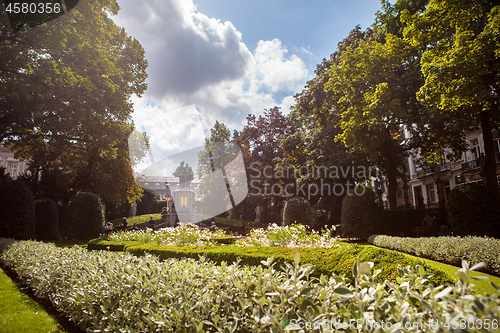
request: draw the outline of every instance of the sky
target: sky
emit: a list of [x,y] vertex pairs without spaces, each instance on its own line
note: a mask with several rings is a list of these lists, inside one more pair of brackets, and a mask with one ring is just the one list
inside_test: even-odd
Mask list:
[[114,21],[142,44],[148,64],[148,89],[141,98],[133,97],[134,109],[133,119],[138,130],[145,131],[150,136],[151,150],[148,158],[160,159],[202,145],[217,119],[231,129],[241,130],[246,123],[246,116],[250,114],[261,115],[264,110],[279,106],[286,115],[294,102],[294,95],[302,91],[307,81],[313,78],[316,65],[335,51],[337,44],[358,24],[364,30],[373,23],[376,11],[380,9],[379,0],[359,0],[355,1],[335,0],[143,0],[118,0],[121,9]]

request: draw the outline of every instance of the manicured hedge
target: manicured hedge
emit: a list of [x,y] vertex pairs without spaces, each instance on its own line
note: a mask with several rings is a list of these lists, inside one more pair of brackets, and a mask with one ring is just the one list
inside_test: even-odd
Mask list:
[[35,231],[37,240],[43,240],[52,241],[60,239],[59,228],[59,221],[58,208],[56,203],[52,199],[48,198],[43,198],[35,201],[35,224],[36,226]]
[[299,197],[294,197],[286,201],[283,212],[283,224],[288,225],[298,223],[305,225],[312,226],[314,222],[313,217],[313,213],[309,202],[305,198]]
[[463,259],[474,265],[484,261],[486,265],[482,271],[493,275],[500,276],[500,240],[492,238],[471,236],[463,237],[432,237],[410,238],[394,237],[382,235],[371,237],[368,240],[377,246],[407,253],[460,267]]
[[8,180],[0,180],[0,202],[2,206],[0,210],[0,237],[19,239],[27,239],[34,238],[35,234],[35,212],[33,195],[27,185],[20,181],[7,179]]
[[[127,242],[119,249],[137,255],[154,254],[162,259],[173,258],[192,258],[197,259],[203,255],[217,263],[225,262],[230,263],[240,260],[240,264],[255,266],[260,265],[261,261],[273,256],[276,262],[282,264],[286,262],[293,263],[295,254],[300,253],[303,263],[308,263],[316,266],[315,276],[321,274],[330,275],[335,274],[349,276],[356,257],[363,261],[371,261],[375,263],[375,269],[382,269],[379,278],[383,279],[394,280],[397,274],[397,266],[420,265],[433,274],[432,283],[437,285],[452,282],[453,278],[446,273],[432,268],[425,261],[415,260],[402,254],[392,251],[370,247],[354,245],[328,249],[322,249],[267,247],[252,247],[230,246],[206,247],[184,246],[171,246],[152,244],[135,244],[131,242]],[[119,246],[120,242],[110,242],[105,240],[97,239],[88,243],[88,249],[105,249]]]
[[366,188],[362,192],[358,190],[361,195],[358,195],[356,191],[351,191],[344,197],[342,205],[341,222],[341,232],[343,237],[365,239],[371,235],[377,233],[381,233],[384,227],[383,222],[383,210],[376,202],[376,195],[373,190]]
[[60,229],[62,236],[72,239],[77,239],[86,240],[98,237],[102,232],[104,228],[104,217],[102,205],[99,197],[95,194],[87,192],[79,192],[72,197],[65,214],[63,222]]

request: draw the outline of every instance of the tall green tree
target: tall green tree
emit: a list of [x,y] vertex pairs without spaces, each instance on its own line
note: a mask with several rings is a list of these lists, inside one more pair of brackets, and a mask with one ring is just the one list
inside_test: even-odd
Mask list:
[[13,147],[18,157],[29,159],[31,172],[36,173],[59,169],[70,175],[69,188],[96,192],[105,200],[123,200],[127,198],[133,201],[140,191],[133,180],[127,146],[127,138],[133,127],[131,116],[133,107],[129,100],[132,94],[141,95],[146,89],[145,81],[147,64],[142,46],[113,22],[110,16],[118,14],[119,6],[115,0],[91,0],[82,2],[70,12],[55,20],[34,28],[25,26],[15,33],[11,32],[5,14],[0,19],[0,139],[4,139]]
[[447,123],[458,123],[467,128],[480,127],[483,134],[485,153],[485,177],[486,185],[498,199],[500,197],[497,180],[492,129],[498,126],[500,116],[499,107],[500,79],[500,8],[496,1],[455,1],[431,0],[425,11],[412,15],[408,13],[402,16],[402,20],[407,22],[408,28],[404,30],[406,39],[423,51],[421,64],[425,82],[418,94],[419,99],[431,108],[433,116],[437,119],[447,119]]
[[283,203],[285,194],[282,190],[287,182],[291,180],[286,173],[280,173],[278,162],[284,157],[282,143],[286,136],[293,133],[295,129],[289,118],[281,112],[280,107],[272,107],[274,108],[264,110],[264,114],[258,117],[251,115],[247,115],[247,123],[237,137],[235,141],[242,149],[248,176],[250,190],[249,195],[253,197],[253,205],[263,205],[265,215],[273,216],[269,222],[277,223],[281,223],[279,216]]
[[231,133],[228,127],[224,124],[217,121],[211,131],[210,137],[205,139],[204,148],[198,152],[198,160],[197,173],[202,182],[196,189],[201,197],[198,207],[201,209],[201,213],[207,215],[217,215],[233,208],[236,204],[232,195],[232,188],[238,188],[237,179],[232,179],[226,172],[228,165],[238,154],[239,150],[232,142]]

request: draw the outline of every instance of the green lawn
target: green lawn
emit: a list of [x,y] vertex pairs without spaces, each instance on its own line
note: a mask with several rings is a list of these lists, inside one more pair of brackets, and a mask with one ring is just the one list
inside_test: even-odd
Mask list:
[[34,301],[27,295],[19,290],[16,285],[4,271],[0,268],[0,333],[31,333],[68,332],[60,326],[57,320],[50,316],[41,305]]

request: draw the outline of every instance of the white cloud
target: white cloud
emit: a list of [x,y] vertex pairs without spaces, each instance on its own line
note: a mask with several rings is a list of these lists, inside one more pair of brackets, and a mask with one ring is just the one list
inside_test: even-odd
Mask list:
[[[140,131],[141,125],[150,124],[151,128],[147,130],[152,142],[157,142],[164,154],[190,148],[201,143],[217,119],[232,129],[240,129],[246,122],[245,117],[250,113],[259,115],[266,109],[281,105],[284,112],[288,112],[288,107],[293,104],[293,95],[300,90],[312,75],[298,56],[290,53],[280,40],[259,41],[253,55],[241,40],[242,34],[229,22],[224,22],[197,12],[192,0],[119,0],[121,10],[114,21],[125,28],[128,34],[138,39],[144,48],[148,64],[148,89],[142,99],[134,98],[134,121]],[[275,94],[282,96],[276,102]]]
[[299,88],[298,85],[304,85],[303,80],[307,77],[309,73],[303,61],[297,55],[293,54],[287,60],[285,56],[288,51],[277,38],[270,41],[259,41],[254,54],[256,65],[257,78],[260,78],[260,83],[266,85],[274,92],[281,90],[287,90],[292,92]]

